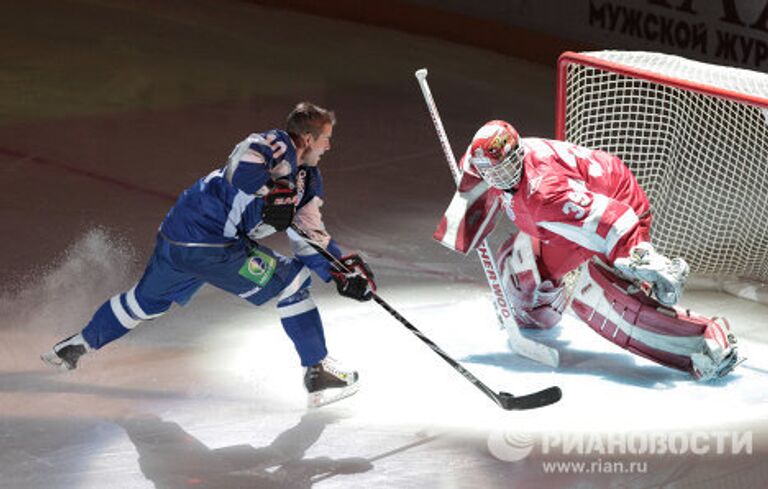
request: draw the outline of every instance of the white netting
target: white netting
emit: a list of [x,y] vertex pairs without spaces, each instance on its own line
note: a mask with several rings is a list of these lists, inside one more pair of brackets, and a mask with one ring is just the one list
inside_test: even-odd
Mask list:
[[[768,125],[765,107],[722,96],[722,89],[764,98],[768,106],[768,75],[691,61],[675,56],[652,53],[606,51],[583,54],[640,71],[635,75],[618,74],[607,67],[596,68],[574,61],[567,64],[566,86],[564,138],[584,146],[602,149],[620,156],[634,172],[651,201],[654,218],[652,232],[654,244],[666,255],[686,257],[693,271],[703,275],[741,277],[765,281],[768,277]],[[643,70],[675,80],[686,80],[711,87],[713,94],[675,87],[678,83],[644,79]]]

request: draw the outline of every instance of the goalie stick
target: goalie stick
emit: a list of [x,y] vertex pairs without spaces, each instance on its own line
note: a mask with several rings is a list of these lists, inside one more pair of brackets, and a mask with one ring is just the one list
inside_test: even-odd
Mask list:
[[[499,275],[496,261],[488,245],[486,238],[476,248],[489,286],[494,295],[494,306],[499,322],[508,335],[509,345],[516,353],[543,364],[553,367],[557,367],[559,363],[559,352],[555,349],[534,341],[523,336],[513,317],[510,307],[511,302]],[[461,173],[456,161],[426,78],[428,73],[426,67],[416,71],[415,75],[420,87],[445,157],[448,163],[457,186],[461,178]]]
[[[560,400],[562,393],[559,387],[554,386],[523,396],[515,396],[507,392],[495,392],[452,358],[378,295],[374,292],[371,297],[378,304],[442,358],[465,378],[503,409],[508,410],[523,410],[541,407],[552,404]],[[344,264],[322,246],[311,239],[303,230],[292,224],[291,229],[300,236],[303,240],[332,264],[337,269],[345,273],[352,272]]]

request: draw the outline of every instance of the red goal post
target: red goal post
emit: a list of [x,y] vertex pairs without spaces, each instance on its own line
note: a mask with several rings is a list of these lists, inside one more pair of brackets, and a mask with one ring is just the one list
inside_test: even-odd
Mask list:
[[768,279],[768,74],[698,62],[676,56],[649,52],[600,51],[580,53],[566,52],[559,57],[558,68],[556,138],[608,151],[621,157],[633,171],[650,199],[654,216],[652,234],[655,245],[668,256],[684,256],[697,275],[711,280],[739,295],[768,303],[764,285]]

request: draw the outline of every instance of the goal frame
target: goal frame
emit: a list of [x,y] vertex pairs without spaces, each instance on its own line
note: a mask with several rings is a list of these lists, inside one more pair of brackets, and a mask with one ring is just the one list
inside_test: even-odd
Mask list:
[[678,78],[661,75],[657,73],[645,70],[628,67],[620,64],[604,60],[582,53],[567,51],[559,56],[557,64],[557,89],[555,131],[556,139],[565,139],[565,120],[567,93],[567,69],[570,64],[575,63],[616,73],[622,75],[635,77],[644,80],[658,83],[680,89],[687,90],[732,101],[736,100],[763,109],[768,109],[768,98],[759,97]]
[[[768,98],[740,92],[680,78],[604,60],[586,53],[567,51],[560,55],[557,62],[555,130],[556,139],[566,140],[566,120],[568,89],[567,82],[569,65],[576,64],[675,88],[752,106],[764,111],[768,122]],[[759,280],[730,277],[722,281],[712,277],[692,277],[690,284],[693,288],[704,289],[714,289],[730,293],[739,297],[768,304],[768,284]]]

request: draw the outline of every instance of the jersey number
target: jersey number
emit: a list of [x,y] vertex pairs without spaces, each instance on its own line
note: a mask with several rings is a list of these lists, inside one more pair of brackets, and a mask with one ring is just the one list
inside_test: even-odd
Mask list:
[[569,186],[571,187],[572,191],[567,194],[569,200],[564,205],[562,210],[565,215],[573,214],[574,218],[578,220],[582,219],[586,214],[586,210],[592,203],[592,199],[586,189],[584,181],[569,179]]

